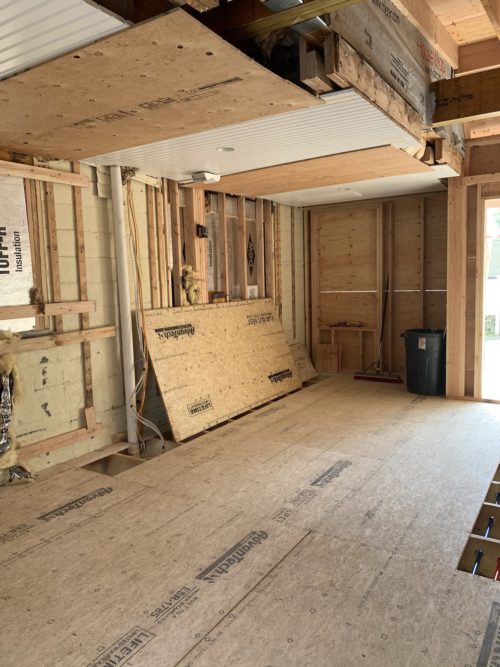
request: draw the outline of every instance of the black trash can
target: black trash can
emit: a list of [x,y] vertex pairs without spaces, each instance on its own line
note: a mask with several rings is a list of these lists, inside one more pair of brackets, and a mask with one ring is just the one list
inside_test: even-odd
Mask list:
[[412,393],[426,395],[443,395],[445,391],[445,364],[446,358],[445,331],[435,329],[409,329],[400,335],[405,338],[406,360],[406,368],[407,390]]

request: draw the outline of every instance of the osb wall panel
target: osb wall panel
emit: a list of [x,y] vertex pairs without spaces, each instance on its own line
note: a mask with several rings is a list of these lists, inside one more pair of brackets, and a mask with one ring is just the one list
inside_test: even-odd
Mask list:
[[271,300],[262,300],[169,309],[153,310],[146,313],[146,336],[151,357],[174,437],[178,441],[191,436],[265,402],[299,388],[301,384],[300,376]]
[[177,9],[71,53],[62,56],[0,83],[0,110],[2,117],[0,145],[8,149],[45,156],[56,156],[75,160],[297,109],[323,104],[307,92],[275,75],[252,60],[182,10]]

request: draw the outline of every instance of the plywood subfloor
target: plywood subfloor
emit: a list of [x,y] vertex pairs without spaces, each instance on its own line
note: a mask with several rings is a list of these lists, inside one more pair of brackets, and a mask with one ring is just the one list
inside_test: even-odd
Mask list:
[[275,193],[291,192],[311,188],[317,188],[346,183],[420,173],[431,173],[431,168],[403,151],[392,146],[385,146],[369,149],[332,155],[223,176],[217,184],[209,186],[211,190],[250,197],[266,196]]
[[175,9],[166,14],[99,41],[0,82],[0,145],[4,148],[37,155],[77,160],[99,154],[190,134],[262,117],[323,104],[307,92],[275,75],[246,56],[181,9]]
[[125,664],[137,667],[238,666],[427,667],[488,666],[499,639],[500,587],[496,582],[455,570],[458,560],[499,459],[499,406],[413,396],[398,386],[354,382],[346,376],[332,376],[113,478],[75,468],[43,475],[33,484],[0,488],[2,595],[2,666],[72,665],[97,666]]

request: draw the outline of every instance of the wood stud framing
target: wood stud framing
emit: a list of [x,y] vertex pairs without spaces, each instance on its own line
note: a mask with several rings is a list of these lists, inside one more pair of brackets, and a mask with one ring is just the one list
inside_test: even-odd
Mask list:
[[150,278],[151,300],[152,308],[160,308],[160,300],[158,290],[158,272],[156,246],[155,219],[155,206],[154,201],[155,195],[153,186],[146,185],[146,208],[148,235],[148,246],[149,264]]
[[240,296],[243,300],[247,298],[247,235],[246,220],[245,197],[239,196],[237,202],[238,226],[238,239],[237,262],[238,280],[240,291]]
[[[82,194],[80,188],[73,188],[77,250],[78,281],[79,285],[80,299],[85,302],[88,298],[85,245]],[[85,395],[85,407],[90,408],[94,405],[93,396],[91,349],[90,342],[87,340],[82,343]],[[80,313],[80,325],[82,330],[88,330],[90,323],[89,313]],[[74,173],[80,174],[80,165],[76,162],[73,166]]]
[[447,362],[446,392],[448,396],[463,396],[465,391],[465,358],[464,353],[465,343],[466,301],[466,235],[467,231],[466,222],[466,188],[460,178],[451,178],[448,183],[448,258],[447,279],[448,285],[454,286],[448,291],[447,308]]
[[[45,183],[45,190],[47,213],[47,220],[49,248],[49,255],[51,272],[52,290],[52,300],[56,302],[61,302],[60,268],[59,270],[58,246],[55,207],[53,183]],[[63,328],[63,318],[59,315],[55,315],[55,328],[56,332],[62,332]]]
[[178,306],[182,305],[182,295],[181,274],[183,262],[182,257],[182,246],[181,225],[180,212],[179,189],[178,184],[174,181],[168,180],[168,190],[170,206],[172,230],[173,270],[173,305]]

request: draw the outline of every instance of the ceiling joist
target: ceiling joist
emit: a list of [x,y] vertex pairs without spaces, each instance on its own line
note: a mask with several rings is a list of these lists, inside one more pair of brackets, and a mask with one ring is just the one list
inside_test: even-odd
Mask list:
[[500,0],[481,0],[481,3],[498,37],[500,38]]
[[492,69],[500,67],[500,41],[496,38],[465,45],[459,47],[459,69],[457,73],[460,76],[466,74]]
[[430,7],[425,0],[392,0],[398,9],[422,34],[446,61],[456,69],[459,65],[459,56],[458,45]]

